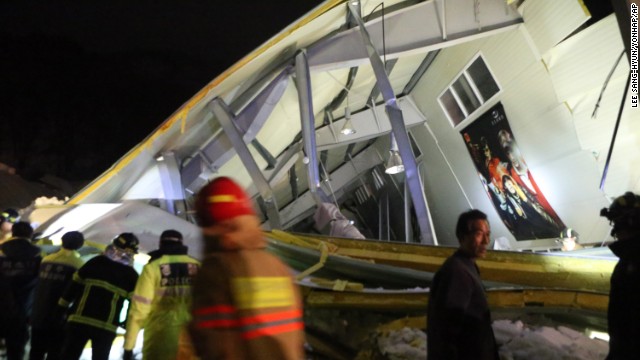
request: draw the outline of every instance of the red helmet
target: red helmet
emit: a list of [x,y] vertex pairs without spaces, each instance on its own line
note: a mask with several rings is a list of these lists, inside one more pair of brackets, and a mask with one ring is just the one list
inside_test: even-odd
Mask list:
[[196,213],[199,225],[204,227],[213,225],[218,222],[244,215],[255,215],[251,201],[242,188],[235,182],[227,177],[219,177],[203,187],[198,194],[196,201]]

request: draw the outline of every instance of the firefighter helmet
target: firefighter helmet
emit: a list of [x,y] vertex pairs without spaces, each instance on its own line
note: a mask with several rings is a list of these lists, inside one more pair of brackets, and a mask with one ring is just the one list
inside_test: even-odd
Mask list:
[[621,229],[637,230],[640,226],[640,196],[637,195],[631,192],[628,192],[616,198],[608,208],[603,208],[600,213],[600,216],[607,218],[613,226],[611,233],[612,236]]
[[238,184],[228,177],[218,177],[201,189],[196,200],[196,212],[199,225],[204,227],[213,225],[218,222],[244,215],[255,215],[251,201],[245,192]]
[[115,237],[112,241],[113,245],[118,248],[134,254],[138,252],[139,241],[137,237],[132,233],[122,233]]

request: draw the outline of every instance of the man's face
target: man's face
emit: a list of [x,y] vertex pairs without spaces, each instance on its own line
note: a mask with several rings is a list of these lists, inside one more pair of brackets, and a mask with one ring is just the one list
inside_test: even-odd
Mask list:
[[471,228],[469,233],[463,236],[460,247],[466,253],[473,258],[481,258],[485,257],[487,248],[490,242],[490,229],[488,221],[479,219],[473,221],[470,228]]
[[3,221],[1,225],[0,224],[0,229],[2,233],[9,233],[12,231],[13,223],[12,223],[8,221]]

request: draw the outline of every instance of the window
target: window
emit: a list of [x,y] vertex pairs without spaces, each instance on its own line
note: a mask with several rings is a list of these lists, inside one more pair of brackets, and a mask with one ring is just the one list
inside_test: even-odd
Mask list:
[[471,115],[483,104],[489,100],[501,90],[493,77],[482,56],[478,55],[472,61],[453,82],[450,86],[445,89],[438,99],[441,106],[454,126],[455,127]]

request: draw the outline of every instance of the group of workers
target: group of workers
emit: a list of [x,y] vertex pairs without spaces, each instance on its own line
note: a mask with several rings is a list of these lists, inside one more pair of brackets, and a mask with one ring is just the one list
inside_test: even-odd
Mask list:
[[[0,245],[0,290],[2,294],[0,306],[0,339],[4,338],[8,360],[24,360],[27,342],[31,339],[29,359],[80,359],[87,342],[91,340],[92,360],[105,360],[109,358],[118,327],[126,328],[122,359],[127,360],[137,358],[133,351],[140,331],[144,329],[142,359],[302,359],[304,355],[304,329],[301,298],[290,271],[279,259],[265,251],[266,243],[250,199],[240,186],[228,177],[218,177],[205,186],[198,195],[196,203],[198,221],[205,242],[202,263],[189,255],[181,233],[175,230],[165,230],[160,236],[158,249],[149,253],[150,258],[139,276],[133,267],[134,255],[138,252],[139,241],[135,234],[128,232],[117,234],[102,253],[85,262],[77,250],[85,244],[82,232],[72,231],[63,234],[61,250],[43,258],[41,249],[32,243],[33,230],[28,222],[21,222],[3,215],[3,223],[12,220],[11,236]],[[120,315],[127,299],[129,303],[126,319],[121,320]]]
[[[135,359],[133,351],[140,330],[144,328],[142,359],[302,359],[304,355],[304,328],[301,297],[290,271],[279,259],[265,251],[266,242],[249,198],[239,185],[229,178],[219,177],[203,187],[196,199],[196,215],[205,242],[202,263],[188,255],[181,232],[166,229],[161,235],[158,249],[150,253],[150,259],[139,276],[132,266],[140,243],[135,234],[126,232],[117,235],[101,254],[84,263],[77,250],[84,244],[83,234],[74,230],[62,235],[62,249],[42,259],[40,248],[31,242],[33,231],[29,223],[17,221],[20,216],[11,212],[1,213],[2,227],[9,221],[12,237],[0,246],[0,308],[0,337],[4,338],[8,360],[23,360],[31,325],[31,359],[79,359],[88,340],[92,342],[92,359],[107,360],[119,325],[126,328],[123,353],[123,360]],[[460,215],[455,229],[460,248],[438,269],[431,286],[428,307],[428,359],[498,359],[498,349],[491,324],[491,316],[476,260],[485,256],[490,242],[490,227],[486,214],[478,210],[470,210]],[[618,240],[609,246],[620,259],[612,274],[608,314],[610,341],[609,359],[632,359],[640,354],[640,241],[640,196],[629,192],[614,200],[610,207],[600,212],[612,225],[611,235]],[[125,322],[119,316],[126,299],[130,302]]]

